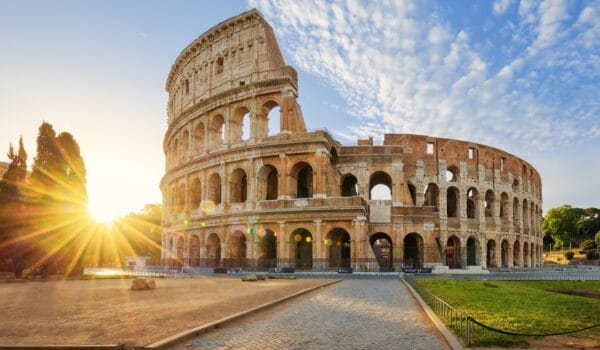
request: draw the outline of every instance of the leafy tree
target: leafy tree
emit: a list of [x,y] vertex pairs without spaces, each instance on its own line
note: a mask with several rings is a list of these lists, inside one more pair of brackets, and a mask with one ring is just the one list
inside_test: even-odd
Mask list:
[[576,211],[569,205],[564,205],[560,207],[549,209],[544,219],[542,226],[545,235],[551,236],[555,242],[567,243],[573,240],[578,231],[577,226],[578,219]]
[[595,241],[597,246],[600,246],[600,231],[598,231],[595,235]]
[[591,240],[586,240],[581,243],[580,246],[580,250],[583,252],[588,251],[586,250],[596,249],[596,245],[595,241],[590,239]]

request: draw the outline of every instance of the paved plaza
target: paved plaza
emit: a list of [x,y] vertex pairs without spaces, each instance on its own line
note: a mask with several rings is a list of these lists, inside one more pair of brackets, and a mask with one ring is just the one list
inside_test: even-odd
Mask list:
[[349,279],[258,313],[177,345],[173,349],[378,349],[448,349],[445,341],[427,317],[405,286],[397,280],[355,280]]

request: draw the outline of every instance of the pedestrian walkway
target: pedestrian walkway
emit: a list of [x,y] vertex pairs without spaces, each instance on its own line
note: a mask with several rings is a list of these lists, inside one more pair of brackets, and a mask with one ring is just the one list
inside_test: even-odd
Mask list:
[[281,305],[258,313],[177,345],[173,349],[448,349],[445,341],[403,284],[397,280],[352,280],[346,280],[305,296],[293,299]]

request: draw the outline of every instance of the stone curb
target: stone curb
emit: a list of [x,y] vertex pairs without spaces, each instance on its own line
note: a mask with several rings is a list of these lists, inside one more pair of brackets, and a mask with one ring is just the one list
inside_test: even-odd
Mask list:
[[460,341],[446,326],[438,317],[429,306],[409,284],[403,279],[400,279],[408,289],[430,319],[445,339],[449,346],[454,350],[460,350],[465,349]]
[[211,329],[218,328],[223,325],[253,313],[267,308],[304,294],[342,281],[340,278],[335,280],[326,282],[316,286],[305,289],[295,293],[258,306],[226,317],[201,326],[190,329],[140,348],[147,349],[161,349],[173,344],[178,343],[186,339],[199,336]]
[[112,350],[127,349],[127,346],[123,344],[107,345],[0,345],[0,349],[6,349],[29,350],[87,350]]

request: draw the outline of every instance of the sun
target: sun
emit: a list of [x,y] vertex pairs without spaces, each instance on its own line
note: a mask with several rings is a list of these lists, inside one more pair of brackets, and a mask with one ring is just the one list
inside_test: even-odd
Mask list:
[[118,218],[119,214],[116,212],[114,207],[100,205],[90,202],[88,206],[88,212],[93,219],[97,222],[102,223],[109,225]]

